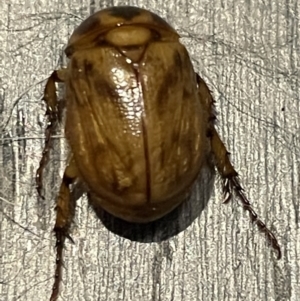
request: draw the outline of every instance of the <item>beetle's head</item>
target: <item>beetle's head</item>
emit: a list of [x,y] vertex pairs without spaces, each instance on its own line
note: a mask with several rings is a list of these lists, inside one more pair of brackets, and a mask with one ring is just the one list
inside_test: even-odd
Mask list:
[[126,47],[143,46],[154,40],[165,41],[177,41],[179,37],[178,33],[165,21],[157,15],[144,9],[130,6],[121,6],[117,7],[113,7],[102,10],[92,15],[88,18],[75,30],[70,38],[68,45],[65,52],[69,58],[74,52],[79,50],[97,47],[104,45],[111,45],[117,47]]

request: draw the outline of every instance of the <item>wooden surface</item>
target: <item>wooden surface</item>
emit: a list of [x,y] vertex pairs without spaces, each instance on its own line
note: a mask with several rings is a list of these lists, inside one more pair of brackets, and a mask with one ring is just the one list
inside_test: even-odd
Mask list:
[[[213,93],[218,111],[218,130],[231,153],[231,157],[257,213],[276,234],[282,248],[283,258],[277,262],[271,249],[236,200],[223,206],[219,178],[212,184],[210,171],[206,170],[195,186],[190,201],[163,221],[145,229],[121,225],[102,216],[102,221],[88,208],[86,197],[78,201],[75,224],[72,234],[75,244],[66,243],[64,282],[60,300],[89,301],[123,301],[266,300],[300,300],[299,166],[300,162],[299,105],[300,39],[300,5],[297,0],[259,1],[195,1],[150,1],[101,1],[101,8],[119,4],[137,5],[160,14],[180,32],[192,58],[195,69],[205,79]],[[54,202],[65,161],[65,142],[58,131],[46,179],[46,201],[37,201],[34,177],[42,151],[45,108],[41,101],[44,84],[53,69],[66,64],[62,52],[73,29],[89,14],[99,9],[98,2],[80,0],[66,1],[19,1],[5,0],[0,3],[1,18],[0,23],[0,215],[0,301],[29,300],[48,300],[52,288],[55,259],[53,229],[55,215]]]

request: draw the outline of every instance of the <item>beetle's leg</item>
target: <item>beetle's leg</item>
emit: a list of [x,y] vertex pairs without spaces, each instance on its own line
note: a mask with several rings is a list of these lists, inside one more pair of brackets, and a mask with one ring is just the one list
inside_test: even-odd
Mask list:
[[54,229],[56,240],[56,258],[55,279],[51,296],[50,301],[56,300],[58,296],[60,283],[62,278],[63,256],[63,251],[65,240],[68,237],[73,243],[73,241],[69,234],[70,226],[73,220],[75,212],[75,200],[71,192],[71,187],[78,178],[78,173],[76,164],[73,158],[71,158],[65,170],[56,203],[56,221]]
[[62,82],[64,81],[64,75],[67,70],[64,69],[54,71],[48,79],[45,87],[43,99],[45,101],[46,105],[47,127],[45,131],[45,143],[40,163],[36,173],[36,184],[38,195],[43,198],[42,193],[42,187],[43,173],[44,169],[48,162],[49,158],[49,152],[51,147],[52,141],[51,136],[52,136],[59,118],[59,107],[57,99],[56,88],[55,83]]
[[216,163],[217,168],[223,180],[224,203],[228,203],[232,197],[232,191],[235,191],[236,194],[241,201],[244,209],[249,212],[251,220],[256,223],[259,229],[266,235],[272,246],[277,252],[278,261],[281,257],[281,250],[277,240],[274,235],[258,217],[244,193],[239,181],[237,173],[231,163],[229,157],[229,153],[220,138],[216,130],[213,130],[211,140],[212,151],[214,155]]
[[238,178],[238,174],[235,170],[230,161],[229,157],[229,153],[220,138],[217,132],[214,127],[214,122],[215,116],[214,112],[213,99],[209,90],[207,86],[203,80],[197,75],[198,89],[199,97],[203,104],[206,108],[210,114],[208,117],[208,131],[207,135],[211,140],[211,147],[214,157],[217,168],[223,180],[224,203],[228,203],[232,197],[232,191],[235,191],[236,194],[241,201],[244,209],[249,212],[252,222],[255,222],[260,230],[266,235],[272,246],[277,252],[277,258],[280,259],[281,257],[281,250],[277,240],[274,235],[258,217],[244,193]]

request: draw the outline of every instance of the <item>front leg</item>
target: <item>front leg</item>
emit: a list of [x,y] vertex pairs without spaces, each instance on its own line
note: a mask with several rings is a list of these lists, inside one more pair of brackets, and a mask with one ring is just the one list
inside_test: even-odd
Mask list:
[[[71,238],[69,233],[72,222],[74,217],[75,211],[75,199],[71,191],[71,187],[76,185],[81,183],[77,182],[78,178],[78,172],[76,164],[72,156],[65,170],[56,203],[56,221],[54,229],[56,240],[56,258],[55,279],[50,300],[51,301],[57,300],[59,292],[59,288],[62,277],[63,257],[63,251],[64,247],[65,239],[68,238],[73,242]],[[72,191],[74,191],[75,187],[73,187]]]
[[36,184],[38,195],[43,198],[42,194],[43,178],[43,172],[49,160],[49,152],[51,147],[52,141],[52,136],[55,130],[59,117],[61,108],[59,108],[57,97],[57,93],[55,84],[60,82],[64,82],[66,75],[66,69],[62,69],[54,71],[48,79],[45,87],[43,100],[45,101],[46,105],[47,127],[45,131],[45,145],[43,151],[41,160],[38,168],[36,174]]

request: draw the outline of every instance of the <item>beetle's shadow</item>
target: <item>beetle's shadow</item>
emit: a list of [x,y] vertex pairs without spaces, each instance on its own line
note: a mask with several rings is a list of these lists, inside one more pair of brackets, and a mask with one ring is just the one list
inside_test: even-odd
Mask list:
[[155,221],[148,223],[131,223],[113,216],[101,208],[93,208],[96,214],[108,230],[120,236],[133,241],[149,243],[147,242],[160,242],[176,235],[187,228],[201,213],[206,206],[210,197],[213,187],[215,173],[213,167],[205,166],[201,171],[191,191],[192,191],[191,195],[180,205],[167,215]]

